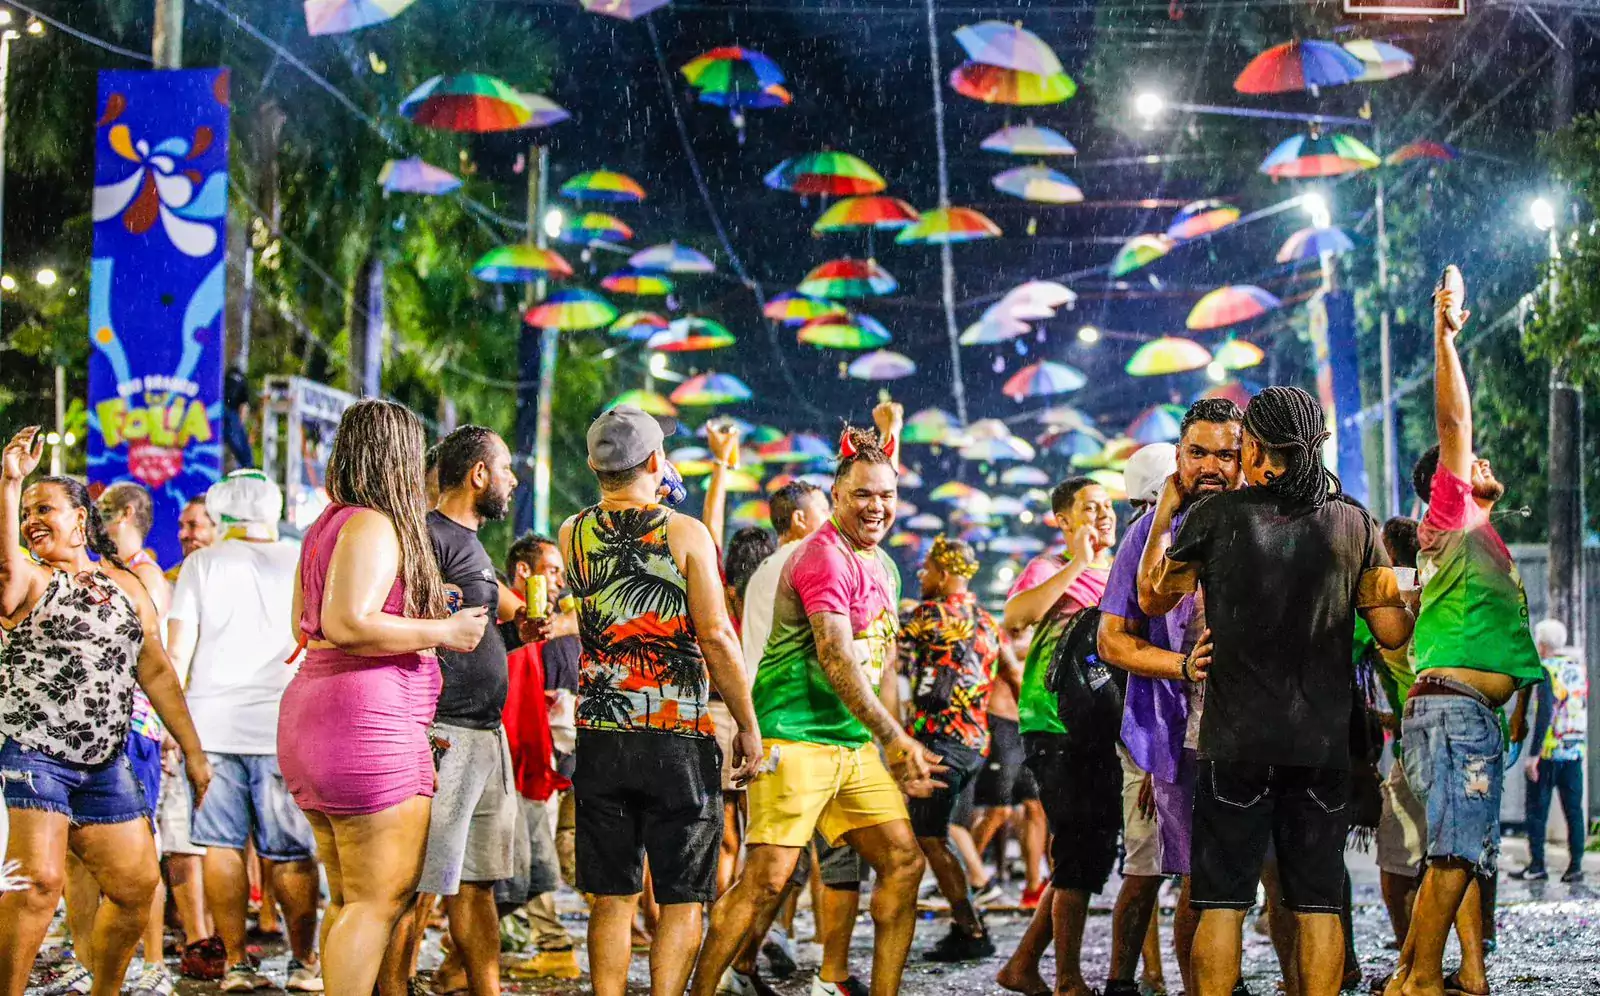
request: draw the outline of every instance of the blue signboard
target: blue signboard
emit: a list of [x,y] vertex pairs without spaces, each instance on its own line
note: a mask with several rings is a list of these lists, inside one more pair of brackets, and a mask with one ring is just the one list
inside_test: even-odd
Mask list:
[[222,365],[229,128],[228,73],[227,69],[160,71],[108,71],[100,73],[96,134],[93,253],[89,305],[88,460],[90,487],[96,494],[108,484],[130,480],[149,488],[155,501],[155,527],[148,542],[164,565],[180,558],[175,529],[184,502],[217,481],[221,467]]

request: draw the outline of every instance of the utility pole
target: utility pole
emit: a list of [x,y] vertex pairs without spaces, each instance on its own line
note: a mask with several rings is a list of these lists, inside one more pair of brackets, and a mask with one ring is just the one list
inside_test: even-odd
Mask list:
[[[559,332],[549,329],[531,330],[522,327],[518,342],[518,386],[516,394],[516,448],[519,453],[532,453],[532,489],[519,489],[515,504],[514,521],[518,532],[530,529],[548,536],[552,421],[552,399]],[[541,249],[548,243],[543,224],[548,190],[548,149],[534,144],[527,154],[528,190],[526,220],[529,238]],[[541,279],[525,285],[523,308],[530,308],[546,294],[545,281]]]
[[[1393,379],[1388,268],[1388,241],[1386,221],[1386,191],[1382,169],[1376,171],[1375,207],[1377,230],[1376,248],[1380,314],[1380,328],[1381,426],[1383,468],[1382,507],[1387,518],[1400,514],[1395,427],[1392,395]],[[1375,151],[1382,156],[1380,134],[1375,125],[1374,132]]]
[[182,49],[185,0],[155,0],[152,54],[157,69],[176,69],[182,66]]

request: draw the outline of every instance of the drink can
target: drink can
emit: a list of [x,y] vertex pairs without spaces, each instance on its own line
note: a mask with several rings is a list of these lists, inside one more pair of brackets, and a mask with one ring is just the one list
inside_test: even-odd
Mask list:
[[463,597],[460,589],[452,585],[445,585],[445,594],[448,611],[453,615],[462,608],[462,601]]
[[530,618],[542,618],[548,615],[549,609],[549,595],[546,576],[542,575],[533,575],[527,579],[527,613]]

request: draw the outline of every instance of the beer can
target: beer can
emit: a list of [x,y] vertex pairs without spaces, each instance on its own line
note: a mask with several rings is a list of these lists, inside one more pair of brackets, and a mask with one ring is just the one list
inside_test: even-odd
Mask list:
[[549,596],[546,577],[541,574],[530,576],[527,581],[527,613],[530,618],[542,618],[548,615],[549,609]]

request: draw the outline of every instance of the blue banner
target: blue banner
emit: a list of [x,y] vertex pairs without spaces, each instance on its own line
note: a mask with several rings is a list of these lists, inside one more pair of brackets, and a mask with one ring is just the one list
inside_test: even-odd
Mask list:
[[161,71],[107,71],[100,73],[93,208],[94,230],[89,314],[88,461],[90,486],[94,493],[115,482],[135,481],[152,491],[156,521],[148,543],[165,566],[181,558],[175,530],[183,503],[218,480],[221,466],[222,377],[229,127],[228,73],[227,69]]
[[1344,429],[1336,434],[1337,454],[1336,471],[1340,477],[1344,492],[1365,504],[1371,504],[1364,460],[1363,439],[1358,425],[1342,426],[1345,421],[1362,410],[1357,334],[1353,298],[1349,292],[1339,291],[1322,294],[1326,315],[1326,336],[1333,405],[1329,411],[1330,423]]

